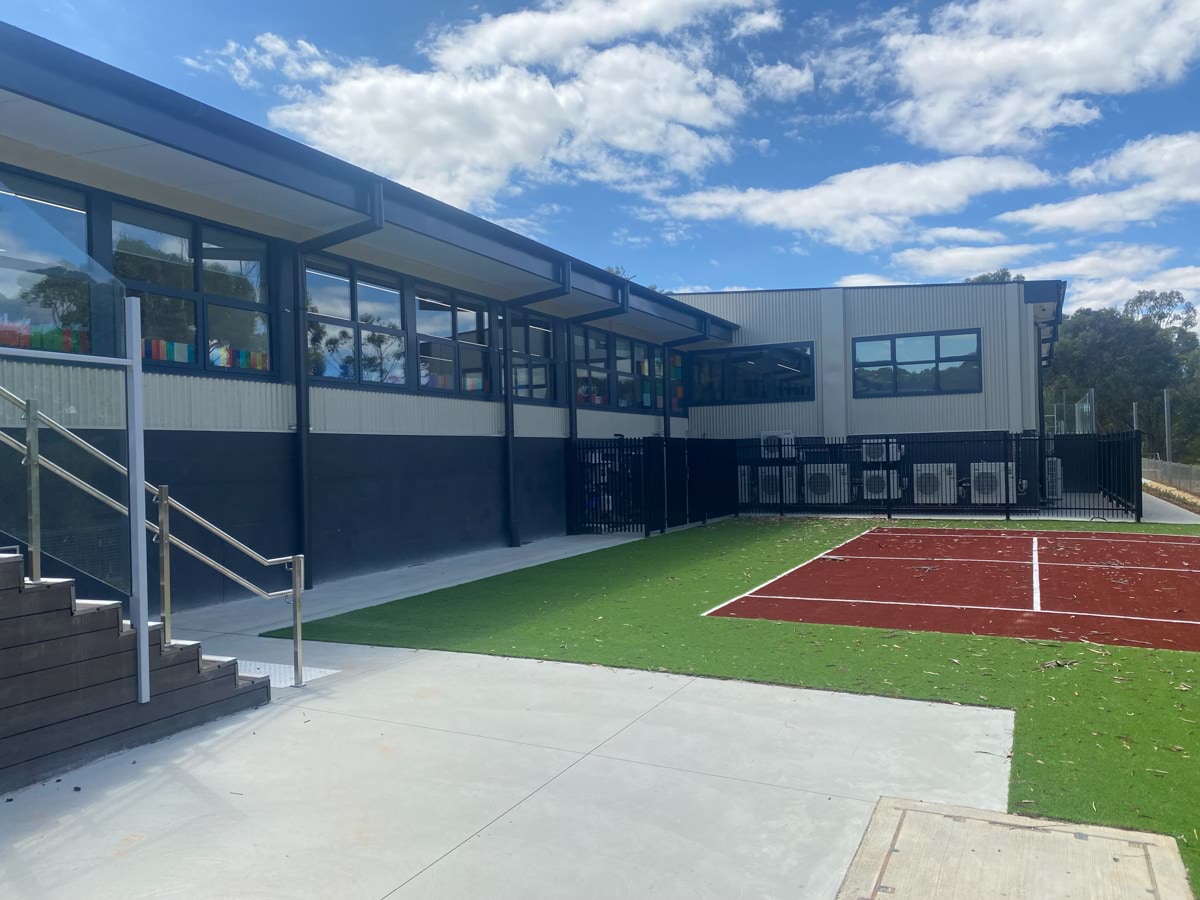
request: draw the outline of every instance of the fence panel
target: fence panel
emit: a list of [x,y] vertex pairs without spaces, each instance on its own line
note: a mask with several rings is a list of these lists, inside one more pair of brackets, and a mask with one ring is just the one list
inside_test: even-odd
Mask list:
[[1160,459],[1142,459],[1143,474],[1146,479],[1200,497],[1200,465],[1194,465],[1175,462],[1170,462]]
[[672,529],[689,523],[689,476],[686,438],[671,438],[667,440],[666,455],[667,501],[667,526]]
[[575,533],[640,532],[644,529],[645,513],[644,509],[643,444],[638,439],[614,439],[588,440],[580,439],[568,444],[568,455],[570,495],[568,499],[569,531]]
[[706,522],[708,518],[708,483],[710,476],[708,465],[708,443],[702,439],[687,439],[686,444],[688,523]]
[[1127,519],[1140,517],[1140,438],[1138,434],[1048,436],[998,433],[984,433],[856,438],[842,442],[739,440],[737,447],[738,508],[745,513],[771,513],[980,516]]

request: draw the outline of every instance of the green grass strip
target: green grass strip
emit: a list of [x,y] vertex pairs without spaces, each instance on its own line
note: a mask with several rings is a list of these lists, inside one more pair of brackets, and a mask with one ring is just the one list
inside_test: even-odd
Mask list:
[[[1009,808],[1016,813],[1175,835],[1198,897],[1200,886],[1200,653],[864,628],[701,617],[701,612],[764,582],[875,524],[858,519],[732,519],[477,581],[305,624],[305,637],[313,640],[455,651],[587,663],[1016,710]],[[1200,534],[1196,527],[1037,521],[1011,525],[1020,528]],[[998,528],[1005,523],[910,521],[896,525]],[[290,638],[289,629],[268,634]]]

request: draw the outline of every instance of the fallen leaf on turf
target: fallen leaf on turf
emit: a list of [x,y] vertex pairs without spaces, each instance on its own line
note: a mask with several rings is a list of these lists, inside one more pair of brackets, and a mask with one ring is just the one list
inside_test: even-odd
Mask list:
[[1079,660],[1052,660],[1042,664],[1041,668],[1045,669],[1063,667],[1070,667],[1078,664]]

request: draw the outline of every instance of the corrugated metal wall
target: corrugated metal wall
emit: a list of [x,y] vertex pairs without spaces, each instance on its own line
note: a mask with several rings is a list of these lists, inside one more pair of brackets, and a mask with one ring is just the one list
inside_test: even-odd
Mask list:
[[[610,438],[619,433],[630,438],[655,436],[663,434],[663,420],[661,416],[636,413],[624,413],[580,408],[577,412],[577,429],[579,438]],[[688,418],[673,416],[671,422],[672,437],[686,437],[689,433],[689,423]]]
[[312,387],[310,394],[311,431],[315,433],[468,436],[502,436],[504,432],[503,403],[438,397],[415,394],[317,387]]
[[814,402],[801,403],[771,403],[694,407],[689,411],[690,437],[728,438],[757,437],[761,431],[790,431],[798,437],[807,436],[818,436],[822,434],[822,425],[818,405]]
[[[0,357],[0,385],[23,399],[33,399],[38,402],[42,412],[70,428],[83,429],[125,428],[124,369],[101,367],[44,362],[27,362],[8,357]],[[21,411],[6,402],[0,402],[0,427],[21,429],[24,425]]]
[[232,432],[286,432],[295,430],[295,387],[291,384],[243,379],[209,378],[148,373],[144,376],[146,428],[157,430],[182,430]]
[[[1019,284],[938,285],[744,292],[680,296],[689,304],[740,323],[734,344],[746,346],[800,340],[815,341],[816,402],[705,407],[690,409],[691,434],[718,437],[756,437],[761,431],[790,430],[799,435],[839,437],[849,434],[908,433],[972,430],[1019,430],[1037,428],[1037,366],[1032,308],[1023,305]],[[984,392],[979,394],[853,399],[851,347],[854,337],[980,327],[982,335]]]
[[514,428],[516,437],[532,437],[565,438],[569,436],[569,409],[514,403]]
[[798,290],[758,291],[682,295],[678,298],[690,305],[739,324],[739,329],[734,332],[734,346],[747,346],[778,343],[795,340],[818,340],[820,328],[820,289],[796,289]]
[[876,433],[916,433],[971,430],[1020,430],[1020,421],[1010,421],[1010,397],[1013,391],[1021,395],[1021,349],[1009,343],[1009,319],[1021,301],[1015,285],[999,284],[949,285],[844,289],[844,303],[848,360],[853,337],[966,328],[981,328],[984,390],[981,394],[945,395],[914,397],[854,399],[848,395],[847,434]]

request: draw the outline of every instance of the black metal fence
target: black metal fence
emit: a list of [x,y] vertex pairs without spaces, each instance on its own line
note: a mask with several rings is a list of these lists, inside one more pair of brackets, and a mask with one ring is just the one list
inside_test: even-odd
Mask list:
[[954,435],[910,435],[856,439],[845,441],[738,441],[737,476],[740,512],[756,513],[857,513],[883,515],[992,515],[1100,519],[1141,519],[1140,434],[1045,436],[1034,434],[975,433]]
[[651,437],[638,439],[579,439],[568,443],[568,529],[569,533],[653,532],[738,513],[736,477],[736,441]]
[[1009,434],[998,432],[861,438],[840,441],[805,439],[777,441],[664,438],[577,440],[569,443],[569,533],[651,532],[739,513],[779,514],[988,516],[1134,520],[1141,519],[1141,433],[1070,435]]

